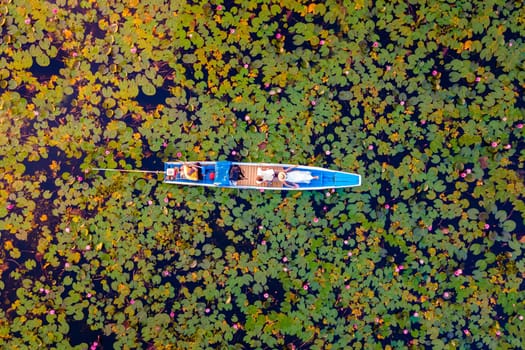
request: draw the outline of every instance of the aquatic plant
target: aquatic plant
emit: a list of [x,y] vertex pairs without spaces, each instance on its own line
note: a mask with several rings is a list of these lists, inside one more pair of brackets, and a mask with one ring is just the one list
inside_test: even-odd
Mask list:
[[[112,2],[8,0],[0,3],[0,295],[0,343],[2,347],[87,348],[191,348],[209,346],[236,348],[304,348],[413,347],[516,348],[523,344],[525,307],[523,296],[524,190],[523,21],[523,4],[500,1],[438,3],[371,1],[308,3],[302,1],[212,2],[116,1]],[[91,167],[160,169],[163,160],[235,159],[308,164],[361,172],[364,186],[350,190],[283,194],[164,186],[157,175],[93,173]]]

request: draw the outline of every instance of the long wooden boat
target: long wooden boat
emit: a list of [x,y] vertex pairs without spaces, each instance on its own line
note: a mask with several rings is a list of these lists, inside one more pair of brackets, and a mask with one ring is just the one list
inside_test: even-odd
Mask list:
[[[270,190],[317,190],[361,186],[361,175],[311,166],[301,166],[286,164],[258,163],[250,163],[223,161],[204,161],[200,162],[164,162],[164,183],[172,184],[226,188]],[[261,180],[260,174],[265,174]]]

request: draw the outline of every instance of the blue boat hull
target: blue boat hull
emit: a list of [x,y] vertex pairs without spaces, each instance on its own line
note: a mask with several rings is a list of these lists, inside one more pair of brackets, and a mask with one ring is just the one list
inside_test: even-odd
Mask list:
[[[298,166],[287,164],[257,163],[248,163],[224,161],[205,161],[201,162],[164,162],[164,182],[170,184],[227,188],[271,190],[321,190],[325,189],[355,187],[361,185],[361,176],[357,174],[309,166]],[[285,183],[276,178],[272,181],[264,183],[257,183],[255,178],[257,173],[257,169],[274,169],[275,173],[285,172],[290,168],[294,171],[298,171],[309,172],[313,178],[307,183]],[[183,169],[184,165],[193,165],[200,173],[199,179],[191,179],[185,177]],[[239,166],[245,178],[234,181],[231,180],[230,170],[232,166]]]

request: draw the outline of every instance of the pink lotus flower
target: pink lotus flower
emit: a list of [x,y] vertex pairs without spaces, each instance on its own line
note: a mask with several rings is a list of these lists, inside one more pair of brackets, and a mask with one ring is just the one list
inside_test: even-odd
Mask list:
[[407,330],[409,329],[404,329],[403,332],[404,335],[407,335],[409,331]]
[[519,129],[522,129],[523,128],[523,124],[521,123],[520,123],[515,126]]
[[317,223],[319,220],[316,216],[313,220],[314,223]]
[[448,292],[444,292],[443,295],[444,298],[446,299],[450,298],[450,293]]
[[269,294],[268,293],[264,293],[263,296],[266,300],[267,299],[269,298]]
[[380,45],[379,44],[377,41],[375,42],[371,45],[375,48],[376,48]]
[[235,150],[232,150],[231,153],[234,157],[237,153]]
[[498,329],[496,332],[496,336],[498,337],[501,336],[501,333]]
[[131,299],[129,303],[131,304],[129,305],[134,305],[135,304],[135,300],[133,299]]
[[137,52],[137,48],[136,47],[132,47],[130,50],[130,51],[132,54],[136,54]]
[[405,104],[405,101],[402,100],[398,103],[402,106],[406,105]]
[[87,298],[91,298],[92,296],[92,294],[88,292],[86,295]]
[[265,246],[266,245],[266,241],[264,240],[262,240],[261,243],[261,245]]
[[235,33],[235,29],[233,28],[232,27],[229,31],[230,34],[234,34]]
[[280,38],[281,40],[282,35],[280,33],[276,33],[275,38],[279,40]]
[[217,5],[216,9],[218,10],[216,11],[221,11],[223,9],[222,5]]
[[374,145],[369,145],[368,148],[368,150],[373,150],[374,149]]
[[486,230],[490,228],[490,225],[487,223],[484,224],[484,229],[486,229]]
[[242,66],[246,69],[250,68],[249,67],[249,65],[247,64],[245,64]]
[[419,313],[418,312],[414,312],[413,315],[415,317],[419,317]]
[[308,284],[304,284],[303,286],[303,290],[305,290],[305,291],[309,289],[309,288]]
[[31,24],[31,19],[30,18],[26,18],[24,21],[24,23],[28,25]]
[[390,71],[392,67],[389,65],[388,65],[385,67],[386,71]]
[[148,203],[147,201],[148,205],[152,205],[153,203],[153,201],[152,200],[148,200]]
[[319,41],[319,45],[321,45],[321,46],[325,44],[325,40],[320,39],[322,40]]
[[498,145],[498,143],[494,141],[491,143],[491,147],[496,148]]
[[55,16],[58,12],[58,8],[53,8],[52,11],[52,12]]
[[282,261],[286,263],[287,261],[288,263],[288,259],[285,255],[282,259]]
[[85,250],[88,251],[92,250],[91,249],[91,247],[89,244],[85,246]]
[[388,210],[389,208],[390,210],[390,205],[389,204],[385,204],[384,208]]
[[470,335],[470,331],[468,329],[464,329],[463,331],[466,336],[469,336]]
[[512,148],[513,147],[509,144],[508,144],[504,146],[504,149],[508,150]]
[[171,319],[172,318],[176,315],[175,314],[172,310],[169,315]]
[[167,197],[166,197],[163,199],[164,203],[168,203],[169,202],[169,198]]
[[463,178],[464,178],[468,175],[464,172],[463,172],[459,175]]
[[438,75],[438,71],[437,70],[433,70],[432,72],[432,76],[437,76]]
[[176,156],[179,158],[183,157],[182,156],[182,153],[181,152],[177,152]]
[[251,116],[247,115],[244,117],[245,121],[248,121],[246,122],[250,121],[250,117]]
[[480,77],[476,77],[475,80],[476,82],[480,82],[481,80],[481,78]]
[[346,285],[345,287],[347,290],[350,289],[350,285]]
[[233,328],[236,330],[238,330],[239,326],[236,322],[234,325],[233,323]]
[[12,210],[15,206],[14,204],[10,203],[9,202],[6,206],[6,207],[8,210]]
[[56,311],[54,309],[50,309],[52,310],[49,310],[49,314],[51,315],[55,315]]
[[331,151],[330,150],[326,150],[325,153],[327,156],[331,155]]
[[457,269],[454,273],[455,276],[457,277],[461,275],[462,275],[463,272],[462,269]]
[[311,103],[312,106],[315,106],[316,105],[316,101],[314,100],[312,100]]

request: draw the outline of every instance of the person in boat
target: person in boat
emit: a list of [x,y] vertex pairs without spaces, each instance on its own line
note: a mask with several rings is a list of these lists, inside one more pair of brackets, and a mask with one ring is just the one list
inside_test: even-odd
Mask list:
[[245,175],[244,175],[240,166],[238,165],[233,165],[230,167],[229,174],[230,184],[234,186],[236,186],[238,181],[246,179]]
[[276,176],[275,170],[270,168],[271,169],[267,169],[257,168],[257,175],[255,180],[257,184],[268,184],[272,182]]
[[299,187],[298,183],[302,183],[309,184],[312,180],[320,178],[317,176],[312,176],[310,171],[291,170],[296,167],[294,166],[278,173],[278,179],[282,182],[284,186],[296,188]]
[[202,179],[202,173],[200,163],[195,163],[197,164],[185,164],[181,167],[184,178],[190,180],[197,181]]

